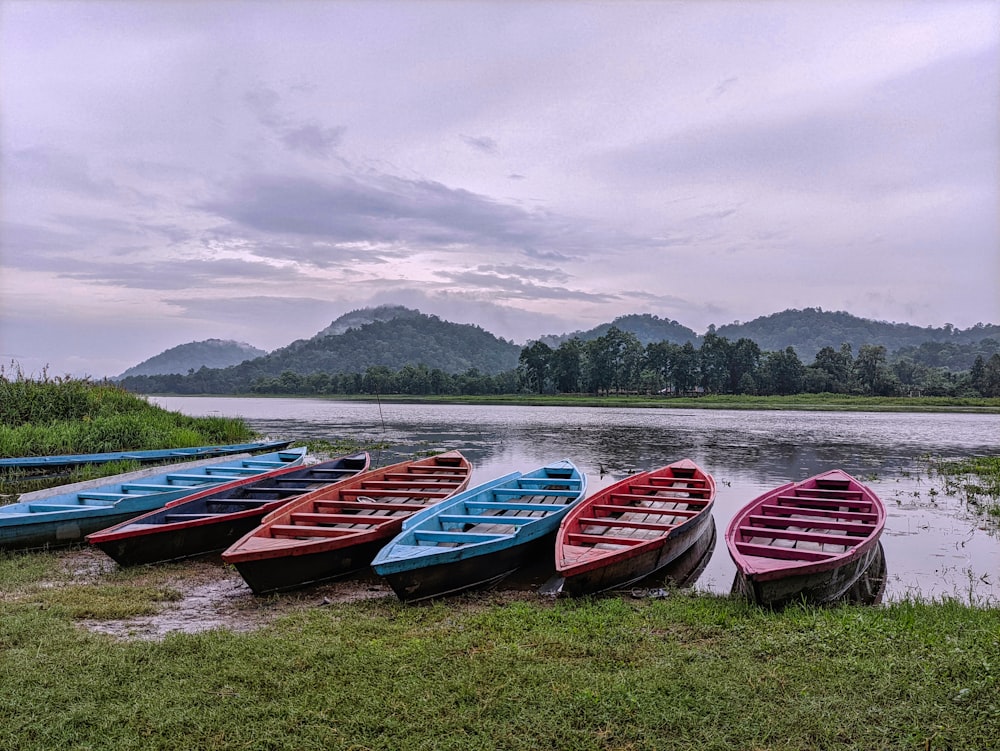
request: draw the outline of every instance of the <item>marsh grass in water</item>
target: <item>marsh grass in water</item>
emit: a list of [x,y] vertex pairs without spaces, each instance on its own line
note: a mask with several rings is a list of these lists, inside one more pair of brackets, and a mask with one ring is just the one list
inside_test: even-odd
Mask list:
[[[1000,610],[969,608],[955,602],[902,602],[879,608],[793,608],[774,614],[725,597],[676,593],[665,599],[608,598],[552,601],[525,594],[497,593],[451,599],[424,606],[403,606],[392,597],[297,610],[255,633],[212,632],[170,635],[160,642],[118,640],[83,630],[76,620],[117,616],[122,607],[84,609],[65,593],[75,587],[54,554],[7,556],[0,567],[0,747],[26,750],[58,748],[145,749],[633,749],[990,749],[1000,734]],[[134,585],[133,599],[150,607],[163,606],[158,574],[151,568],[125,575],[114,570],[87,577],[80,599],[125,600]]]
[[945,492],[964,498],[968,504],[978,509],[990,517],[996,522],[1000,524],[1000,455],[991,457],[974,457],[955,461],[935,460],[931,462],[932,472],[936,473],[942,480]]

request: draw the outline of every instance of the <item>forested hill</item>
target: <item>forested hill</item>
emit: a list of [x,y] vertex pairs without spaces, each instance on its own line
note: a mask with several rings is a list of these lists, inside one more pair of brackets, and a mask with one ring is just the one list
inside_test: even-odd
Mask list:
[[224,368],[266,355],[265,351],[244,343],[228,340],[211,339],[203,341],[188,343],[171,348],[124,371],[116,380],[133,376],[184,373],[204,367],[215,368]]
[[477,326],[443,321],[437,317],[401,308],[404,314],[389,320],[377,320],[330,335],[318,334],[311,338],[296,341],[267,355],[224,369],[204,368],[184,378],[185,388],[179,388],[178,376],[139,376],[122,379],[121,384],[129,390],[152,393],[174,391],[193,393],[200,389],[216,393],[227,393],[247,390],[257,379],[277,377],[289,371],[304,377],[316,373],[364,373],[371,367],[383,367],[393,370],[422,364],[449,374],[462,373],[473,368],[487,376],[516,369],[522,347],[501,339]]
[[860,318],[845,312],[829,312],[815,307],[802,310],[788,310],[743,323],[736,323],[720,326],[714,333],[731,341],[746,338],[756,342],[761,349],[768,351],[782,351],[791,345],[803,361],[810,362],[819,350],[828,346],[838,350],[843,343],[850,344],[855,353],[864,345],[882,345],[890,353],[909,348],[916,348],[928,342],[956,345],[972,344],[987,339],[1000,340],[1000,326],[980,324],[965,330],[957,329],[949,325],[938,328],[899,323],[890,323]]
[[611,327],[634,335],[644,345],[666,341],[675,344],[690,342],[695,346],[699,346],[701,337],[692,330],[673,320],[663,319],[651,314],[633,314],[616,318],[613,322],[602,324],[589,330],[557,335],[547,335],[539,337],[539,341],[552,347],[557,347],[561,344],[574,338],[586,341],[597,339],[607,334]]

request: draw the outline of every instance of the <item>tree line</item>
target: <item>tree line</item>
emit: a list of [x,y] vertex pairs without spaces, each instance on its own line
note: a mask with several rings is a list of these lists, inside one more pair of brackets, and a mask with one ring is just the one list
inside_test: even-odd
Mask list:
[[585,341],[575,337],[555,347],[537,340],[522,349],[515,369],[490,375],[473,367],[456,374],[422,364],[409,364],[397,369],[382,365],[371,365],[361,372],[316,371],[304,374],[288,369],[275,376],[261,372],[235,379],[236,369],[202,369],[183,375],[138,376],[122,380],[123,387],[136,392],[193,394],[222,393],[375,395],[380,394],[436,395],[563,394],[642,394],[685,395],[708,394],[787,395],[803,393],[827,393],[875,396],[1000,396],[1000,353],[978,354],[971,370],[956,372],[943,367],[930,367],[907,355],[889,357],[883,345],[862,345],[855,354],[850,344],[819,349],[812,363],[803,364],[793,347],[766,352],[755,342],[745,337],[732,341],[709,330],[697,348],[690,342],[679,344],[663,341],[645,345],[633,334],[611,326],[604,335]]

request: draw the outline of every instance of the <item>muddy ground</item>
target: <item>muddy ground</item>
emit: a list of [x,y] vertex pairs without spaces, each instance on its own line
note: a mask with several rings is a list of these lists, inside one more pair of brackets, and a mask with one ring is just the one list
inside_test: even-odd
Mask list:
[[[178,592],[181,598],[162,603],[158,613],[119,620],[78,620],[81,628],[129,640],[136,639],[158,640],[173,632],[194,633],[220,628],[241,632],[252,631],[267,625],[283,615],[338,603],[381,598],[396,599],[392,589],[373,573],[308,587],[296,591],[259,597],[254,595],[234,567],[225,564],[216,556],[130,570],[130,581],[139,586],[147,584]],[[66,550],[59,553],[64,575],[72,582],[92,584],[105,583],[121,570],[116,563],[99,550],[90,547]],[[485,598],[496,603],[527,598],[551,602],[552,598],[538,593],[538,588],[555,572],[533,569],[507,580]],[[465,599],[456,598],[456,606]]]
[[[395,597],[391,589],[374,575],[313,586],[296,592],[262,597],[255,596],[234,568],[224,564],[217,557],[195,559],[159,567],[147,567],[132,572],[137,584],[151,583],[181,593],[180,599],[162,603],[160,610],[155,614],[120,620],[81,620],[80,626],[94,632],[106,633],[124,639],[159,639],[172,632],[194,633],[219,628],[237,631],[251,631],[266,625],[285,614],[341,602],[347,602],[373,598]],[[63,565],[74,581],[99,584],[119,570],[117,564],[98,550],[82,548],[61,552]]]

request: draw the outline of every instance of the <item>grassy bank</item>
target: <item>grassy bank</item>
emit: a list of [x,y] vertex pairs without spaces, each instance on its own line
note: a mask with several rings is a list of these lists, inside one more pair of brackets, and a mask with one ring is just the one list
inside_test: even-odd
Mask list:
[[[868,397],[833,394],[804,394],[789,396],[710,395],[698,397],[674,397],[627,395],[594,396],[590,395],[519,395],[488,396],[436,396],[380,395],[377,399],[387,402],[459,404],[487,404],[520,406],[625,407],[670,409],[807,410],[823,411],[892,412],[958,412],[1000,414],[1000,398],[914,397]],[[376,401],[376,396],[338,395],[328,397],[318,396],[312,397],[354,401]]]
[[242,420],[212,417],[196,418],[165,410],[108,382],[95,382],[85,379],[56,379],[31,380],[18,377],[13,379],[0,378],[0,456],[35,456],[80,453],[94,453],[127,449],[177,448],[218,443],[234,443],[248,441],[254,434]]
[[[252,633],[215,632],[171,635],[159,642],[125,641],[83,630],[80,619],[116,618],[163,608],[178,595],[147,570],[104,573],[85,582],[62,565],[59,554],[0,556],[0,747],[21,749],[80,748],[123,749],[720,749],[991,749],[1000,733],[1000,611],[965,607],[954,602],[927,604],[905,602],[877,608],[793,609],[773,614],[724,597],[682,594],[654,601],[619,597],[578,602],[504,593],[456,599],[421,607],[403,606],[390,597],[354,603],[301,608]],[[277,599],[261,600],[255,607],[275,607]]]

